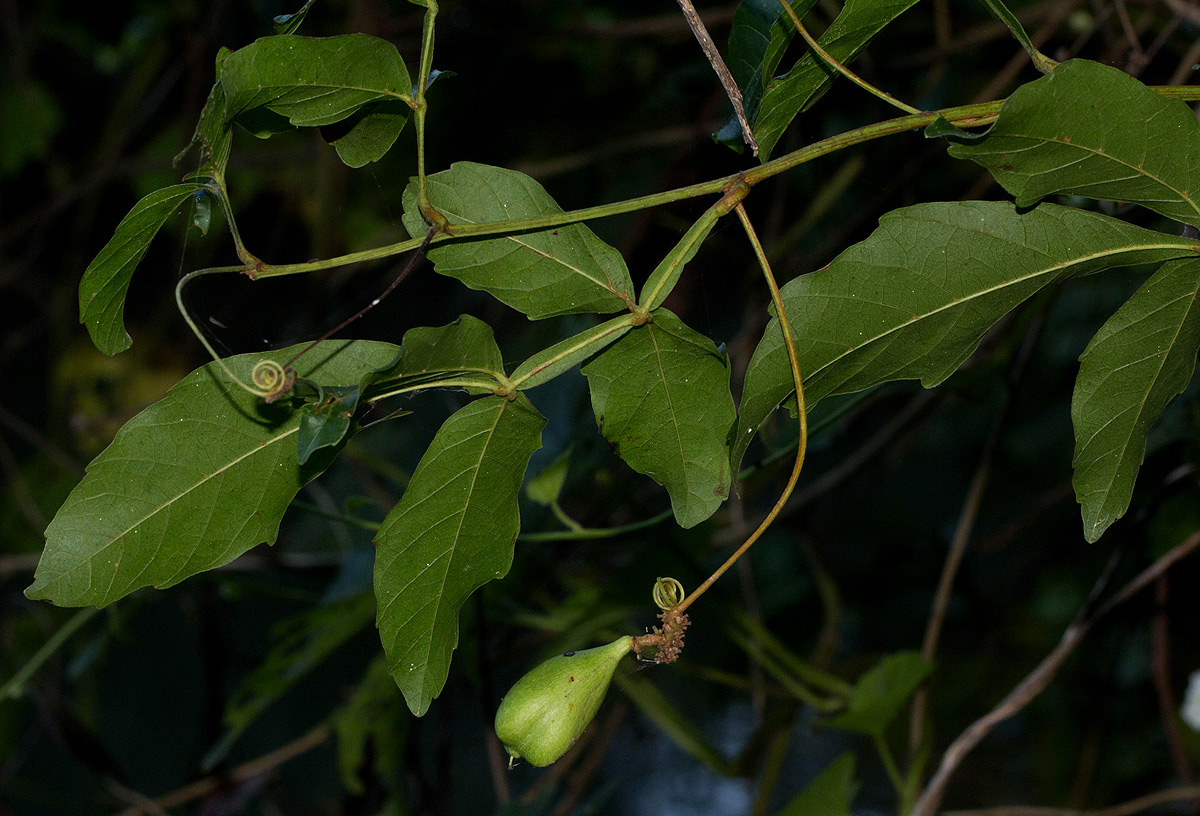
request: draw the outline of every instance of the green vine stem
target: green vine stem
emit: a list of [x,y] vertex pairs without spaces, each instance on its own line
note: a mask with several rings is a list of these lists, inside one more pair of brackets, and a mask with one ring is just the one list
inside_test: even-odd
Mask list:
[[759,526],[733,554],[711,575],[671,611],[681,614],[730,568],[771,525],[792,494],[805,460],[808,438],[807,409],[797,353],[781,295],[766,255],[743,205],[740,201],[736,206],[736,211],[751,243],[769,288],[780,326],[792,374],[797,400],[799,431],[798,447],[793,468],[786,485],[778,500]]
[[[605,217],[614,216],[701,196],[722,193],[732,183],[741,180],[752,187],[762,181],[800,165],[843,149],[880,138],[926,127],[941,117],[958,127],[976,127],[988,125],[995,121],[1004,100],[995,100],[905,116],[861,127],[818,141],[743,172],[696,184],[612,203],[531,218],[472,224],[453,225],[453,231],[436,234],[430,241],[431,245],[457,239],[505,235],[531,231],[540,231]],[[255,279],[305,273],[335,268],[354,263],[382,259],[418,248],[425,238],[417,237],[391,244],[321,260],[300,263],[275,265],[261,262],[254,268],[239,268]],[[1200,86],[1152,86],[1153,90],[1164,96],[1185,101],[1200,101]]]
[[[239,378],[216,351],[190,314],[183,302],[182,293],[187,284],[197,278],[205,275],[245,271],[243,266],[225,266],[199,269],[185,275],[176,283],[175,294],[177,309],[192,332],[211,357],[231,380],[244,390],[261,398],[268,399],[277,392],[282,381],[274,383],[268,380],[267,367],[260,369],[256,366],[253,383],[247,383]],[[284,367],[279,366],[280,373]],[[268,364],[274,361],[263,361]],[[286,379],[286,374],[281,375]]]
[[780,4],[791,20],[796,30],[819,58],[831,68],[865,90],[886,102],[910,114],[919,114],[921,111],[900,101],[862,79],[856,74],[829,54],[807,30],[794,10],[786,0],[779,0]]
[[397,387],[385,387],[380,394],[372,393],[368,400],[373,403],[391,397],[413,392],[435,388],[478,388],[503,396],[513,393],[512,385],[503,374],[483,369],[463,369],[463,371],[472,370],[478,371],[487,376],[483,377],[456,376],[429,380]]
[[673,512],[670,508],[652,517],[617,527],[603,528],[586,528],[574,530],[519,533],[518,540],[524,542],[552,542],[589,540],[611,538],[646,529],[660,524],[673,518]]
[[421,212],[431,224],[438,225],[440,213],[436,213],[428,197],[425,156],[426,136],[425,128],[428,105],[426,99],[426,91],[431,73],[434,48],[435,23],[438,11],[438,0],[423,0],[426,10],[423,27],[422,47],[417,82],[414,89],[415,101],[414,125],[416,129],[417,152],[418,205]]
[[15,699],[23,695],[25,690],[25,685],[29,680],[52,655],[59,650],[72,635],[100,611],[99,607],[92,606],[81,609],[47,639],[34,655],[0,688],[0,700],[11,698]]
[[214,172],[211,185],[206,185],[207,191],[218,200],[227,222],[237,255],[244,265],[241,270],[249,273],[253,279],[253,272],[262,265],[261,261],[254,255],[247,250],[239,232],[228,196],[223,175]]

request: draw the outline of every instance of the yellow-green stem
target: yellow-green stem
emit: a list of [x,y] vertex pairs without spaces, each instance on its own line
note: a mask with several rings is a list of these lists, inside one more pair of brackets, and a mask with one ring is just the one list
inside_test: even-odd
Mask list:
[[769,527],[791,496],[804,463],[807,445],[807,410],[798,358],[783,302],[768,260],[743,205],[740,201],[735,209],[748,236],[765,277],[780,324],[797,397],[799,420],[799,436],[797,453],[791,474],[780,497],[759,526],[733,554],[708,578],[682,601],[675,610],[682,613],[730,568]]
[[433,209],[428,197],[425,158],[425,128],[427,111],[426,90],[432,69],[435,23],[438,10],[437,0],[426,0],[426,14],[424,19],[421,57],[415,93],[415,106],[414,125],[416,129],[417,143],[418,205],[421,212],[429,219]]
[[910,114],[919,114],[921,111],[900,101],[862,79],[822,48],[815,38],[809,33],[787,0],[777,0],[790,18],[797,31],[818,57],[836,72],[844,76],[855,84],[884,101]]
[[229,367],[221,356],[217,353],[204,334],[199,328],[184,305],[182,298],[182,292],[185,286],[193,279],[202,276],[211,274],[235,272],[245,272],[245,268],[241,266],[228,266],[199,269],[187,274],[179,280],[176,287],[175,296],[178,310],[194,335],[213,359],[230,379],[245,391],[260,397],[268,397],[270,392],[242,381]]
[[[751,186],[812,160],[852,146],[899,133],[926,127],[941,116],[958,127],[984,126],[994,122],[1004,99],[900,117],[851,130],[798,149],[747,171],[671,190],[612,203],[531,218],[455,226],[453,235],[441,234],[433,236],[431,245],[451,240],[545,230],[600,218],[623,214],[705,195],[720,193],[740,178]],[[317,271],[393,256],[419,247],[424,239],[418,236],[392,244],[322,260],[292,264],[259,264],[257,268],[243,267],[240,271],[251,272],[258,279]],[[1200,86],[1154,86],[1153,90],[1166,97],[1188,101],[1200,101]]]

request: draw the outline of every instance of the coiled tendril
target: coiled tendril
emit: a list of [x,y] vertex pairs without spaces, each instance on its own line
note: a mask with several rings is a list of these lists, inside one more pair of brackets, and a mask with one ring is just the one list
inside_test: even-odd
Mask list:
[[286,370],[280,363],[272,360],[263,360],[256,364],[252,370],[251,380],[260,395],[268,402],[272,402],[289,392],[295,381],[295,372]]
[[666,610],[678,605],[685,595],[684,588],[678,580],[669,577],[665,578],[659,577],[656,582],[652,594],[653,600],[660,609]]

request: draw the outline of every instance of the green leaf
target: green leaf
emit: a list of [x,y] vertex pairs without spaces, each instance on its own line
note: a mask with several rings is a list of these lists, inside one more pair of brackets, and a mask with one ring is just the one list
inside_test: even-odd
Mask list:
[[303,466],[314,452],[325,447],[337,446],[349,431],[361,390],[356,386],[326,388],[321,403],[306,402],[300,409],[301,418],[297,438],[297,463]]
[[722,199],[707,210],[687,231],[647,279],[640,292],[639,305],[644,309],[653,310],[659,307],[667,298],[680,278],[684,267],[696,254],[721,216],[727,214],[729,209]]
[[[759,159],[765,162],[784,131],[796,115],[812,106],[829,88],[837,74],[808,50],[785,75],[771,79],[767,84],[753,127],[760,148]],[[847,64],[881,31],[902,13],[915,4],[918,0],[847,0],[840,14],[818,40],[827,53],[843,64]]]
[[584,361],[623,336],[632,328],[632,315],[626,314],[597,325],[537,353],[519,365],[510,378],[516,387],[528,389],[545,383]]
[[[1195,255],[1200,244],[1134,227],[1104,216],[1050,204],[1023,213],[1004,202],[955,202],[925,204],[893,211],[882,218],[878,229],[866,240],[847,249],[826,268],[790,281],[781,292],[795,338],[809,411],[826,395],[855,392],[891,380],[918,379],[928,388],[941,383],[971,355],[988,328],[1024,300],[1051,283],[1106,268],[1161,261]],[[748,366],[731,460],[736,470],[756,429],[794,390],[778,322],[771,321]]]
[[219,51],[215,63],[216,79],[203,108],[191,141],[173,160],[177,166],[194,146],[199,145],[201,150],[201,166],[195,175],[202,177],[223,178],[232,146],[232,134],[226,119],[226,99],[224,86],[219,82],[225,60],[234,52],[223,46]]
[[862,676],[856,684],[845,712],[821,721],[827,727],[852,731],[873,736],[882,736],[888,725],[905,705],[911,695],[932,670],[932,665],[916,652],[902,652],[886,657],[875,667]]
[[382,656],[372,662],[353,696],[332,718],[338,744],[338,765],[343,783],[351,793],[362,794],[367,790],[359,774],[368,756],[367,747],[371,744],[372,767],[378,777],[385,785],[395,777],[397,769],[403,767],[407,727],[409,717],[395,683],[390,674],[387,663]]
[[[498,383],[504,372],[501,352],[495,341],[493,331],[487,323],[468,315],[463,315],[444,327],[416,327],[405,332],[400,351],[390,364],[365,378],[365,384],[372,385],[372,395],[407,385],[419,385],[451,379],[457,375],[475,375],[476,379],[490,377]],[[468,393],[486,393],[483,388],[467,388]]]
[[308,0],[296,13],[278,15],[273,20],[273,24],[277,34],[282,35],[294,34],[302,23],[308,12],[313,4],[314,0]]
[[[260,136],[280,131],[285,121],[295,127],[329,126],[353,118],[349,126],[335,133],[335,140],[346,142],[337,151],[350,166],[359,166],[383,156],[403,127],[412,102],[412,82],[404,62],[392,43],[360,33],[326,38],[310,38],[287,35],[267,37],[234,52],[225,60],[219,80],[225,95],[225,126],[236,120]],[[382,104],[363,113],[367,105]]]
[[556,502],[560,494],[568,473],[571,451],[568,449],[536,475],[527,482],[525,490],[527,497],[534,502],[543,506],[550,506]]
[[1138,470],[1144,458],[1147,432],[1169,402],[1185,390],[1193,376],[1200,342],[1200,260],[1191,259],[1165,264],[1103,325],[1084,351],[1072,401],[1072,415],[1076,437],[1074,487],[1082,510],[1085,538],[1093,542],[1127,510]]
[[25,72],[12,71],[6,79],[0,79],[0,179],[6,179],[16,174],[29,162],[44,156],[54,135],[59,131],[64,119],[63,112],[54,94],[41,84],[31,80],[17,81],[15,76]]
[[123,322],[125,300],[134,270],[145,254],[151,241],[168,218],[186,201],[205,187],[197,183],[183,183],[158,190],[142,198],[117,226],[113,236],[85,270],[79,289],[80,322],[86,325],[93,342],[100,351],[111,356],[129,348],[131,341]]
[[857,791],[857,785],[854,780],[855,756],[851,751],[840,756],[831,763],[799,794],[792,799],[777,816],[851,816],[850,805]]
[[[481,289],[533,319],[573,313],[609,313],[624,310],[634,303],[633,288],[623,257],[581,224],[502,237],[440,244],[427,253],[438,273],[454,277],[473,289]],[[563,211],[535,180],[517,171],[468,162],[457,162],[449,169],[426,178],[431,204],[453,224],[480,224],[558,214]],[[403,222],[411,235],[422,235],[428,229],[418,208],[416,179],[405,190]]]
[[545,421],[527,400],[519,395],[513,400],[492,396],[473,401],[446,420],[422,458],[401,501],[391,510],[376,538],[378,552],[375,579],[380,634],[391,671],[414,715],[423,715],[446,681],[453,649],[457,646],[459,609],[472,592],[489,581],[508,573],[519,528],[518,493],[529,458],[540,445],[540,433]]
[[999,183],[1014,196],[1019,207],[1030,206],[1046,196],[1057,193],[1136,203],[1175,220],[1200,227],[1200,127],[1192,110],[1182,101],[1163,97],[1120,70],[1082,59],[1060,63],[1048,76],[1018,88],[1003,106],[998,119],[981,140],[968,144],[952,144],[948,150],[952,156],[969,159],[988,169]]
[[[756,79],[762,80],[764,73],[773,73],[774,66],[764,69],[764,60],[773,36],[776,32],[773,27],[783,12],[778,0],[742,0],[736,9],[728,41],[726,62],[736,83],[743,93],[744,101],[746,94]],[[807,6],[801,14],[805,13],[816,0],[798,0]]]
[[314,609],[284,621],[273,633],[275,643],[262,663],[242,681],[230,699],[223,716],[226,732],[217,744],[204,758],[203,765],[206,770],[211,770],[224,759],[240,735],[274,702],[337,649],[366,627],[372,620],[375,607],[373,595],[364,591],[336,603]]
[[[282,514],[300,488],[327,467],[335,453],[330,449],[299,467],[295,456],[300,414],[287,400],[269,405],[238,387],[215,361],[193,372],[171,388],[165,397],[130,420],[118,433],[112,444],[89,465],[86,476],[70,495],[46,530],[47,544],[27,596],[65,606],[107,605],[143,586],[168,587],[202,571],[226,564],[261,542],[274,543]],[[330,383],[351,382],[395,357],[393,344],[361,341],[328,341],[320,344],[298,361],[301,375]],[[223,361],[241,380],[248,381],[255,363],[265,359],[286,362],[301,346],[267,353],[236,356]]]
[[321,128],[321,136],[334,147],[342,161],[349,167],[357,168],[378,160],[392,147],[408,120],[411,109],[406,103],[391,101],[367,104],[353,115],[341,122]]
[[1015,15],[999,0],[981,0],[984,6],[1005,25],[1030,56],[1036,68],[1041,72],[1045,73],[1052,69],[1057,63],[1040,52],[1034,44]]
[[708,338],[693,331],[667,309],[657,309],[653,321],[628,333],[581,369],[589,383],[594,413],[601,430],[618,455],[635,470],[650,476],[667,489],[678,524],[689,528],[707,519],[728,496],[731,479],[729,467],[727,437],[736,415],[729,389],[729,363]]

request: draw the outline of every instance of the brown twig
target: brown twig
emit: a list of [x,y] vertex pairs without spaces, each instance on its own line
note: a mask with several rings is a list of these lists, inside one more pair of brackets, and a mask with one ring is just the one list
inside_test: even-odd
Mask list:
[[[1180,781],[1189,786],[1194,785],[1195,780],[1178,726],[1177,708],[1171,682],[1169,617],[1167,611],[1167,604],[1169,597],[1169,585],[1168,576],[1159,576],[1155,584],[1155,614],[1152,626],[1152,646],[1151,675],[1159,705],[1160,716],[1171,757]],[[1200,814],[1200,796],[1192,806]]]
[[744,109],[742,94],[714,43],[704,23],[690,0],[677,0],[688,24],[717,75],[733,106],[735,114],[741,126],[745,143],[750,146],[754,156],[758,156],[758,146]]
[[1131,816],[1159,805],[1194,798],[1200,796],[1200,787],[1196,786],[1174,788],[1145,795],[1121,804],[1107,808],[1090,810],[1012,806],[970,810],[945,811],[941,816]]
[[[951,778],[964,759],[998,724],[1017,714],[1046,688],[1063,663],[1094,624],[1108,613],[1156,580],[1172,566],[1200,546],[1200,531],[1197,531],[1169,551],[1131,581],[1118,593],[1089,614],[1084,612],[1064,631],[1058,646],[999,703],[989,712],[966,729],[946,750],[936,772],[926,786],[920,798],[910,812],[910,816],[934,816]],[[1055,816],[1080,813],[1077,811],[1058,812],[1034,809],[1037,816]],[[1004,816],[1016,816],[1015,808],[1004,811]],[[1102,813],[1106,816],[1121,816],[1128,811],[1117,813]]]
[[[934,660],[956,577],[975,527],[983,497],[991,473],[993,458],[1018,390],[1018,386],[1044,323],[1046,312],[1044,308],[1026,329],[1020,346],[1009,367],[1004,395],[984,444],[972,481],[965,498],[939,580],[922,645],[922,657],[930,663]],[[917,755],[924,737],[924,722],[927,699],[927,686],[922,686],[915,696],[911,713],[909,750],[911,758]]]
[[[201,779],[151,800],[151,804],[163,810],[174,808],[208,795],[231,783],[243,782],[264,775],[286,762],[326,742],[332,734],[330,725],[322,724],[299,738],[275,750],[240,765],[224,776],[212,776]],[[118,816],[145,816],[154,812],[141,805],[135,805],[119,812]]]

